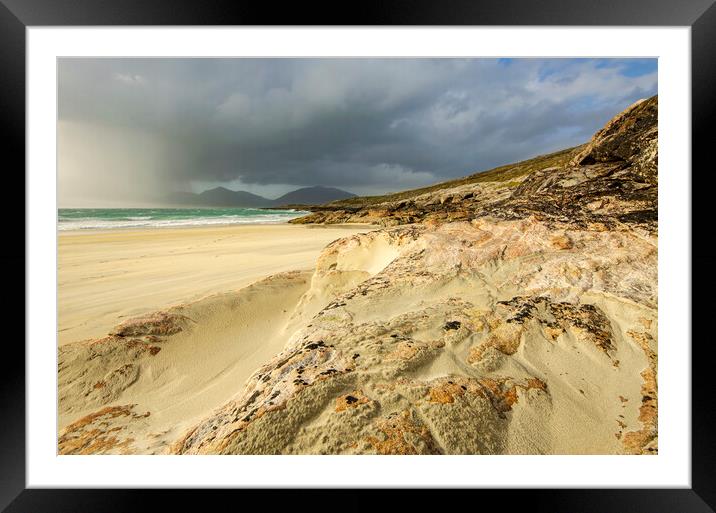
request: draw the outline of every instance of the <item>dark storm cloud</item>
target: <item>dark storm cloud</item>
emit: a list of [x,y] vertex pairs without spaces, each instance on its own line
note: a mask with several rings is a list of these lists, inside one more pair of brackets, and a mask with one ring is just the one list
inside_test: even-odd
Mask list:
[[[608,119],[631,102],[656,93],[656,60],[416,59],[62,59],[59,66],[60,153],[60,178],[69,196],[74,184],[85,184],[83,173],[120,184],[141,182],[146,190],[189,189],[200,184],[238,183],[270,190],[271,186],[330,185],[362,193],[403,189],[451,178],[583,142]],[[107,132],[107,149],[97,134]],[[92,134],[91,145],[87,140],[83,133]]]

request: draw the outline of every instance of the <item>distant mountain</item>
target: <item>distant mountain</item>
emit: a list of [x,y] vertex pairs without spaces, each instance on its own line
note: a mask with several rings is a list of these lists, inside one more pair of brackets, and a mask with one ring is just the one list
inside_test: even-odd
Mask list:
[[177,192],[169,195],[166,199],[171,205],[188,206],[217,207],[243,207],[250,208],[267,207],[272,205],[272,201],[261,196],[244,191],[235,191],[222,187],[217,187],[198,194],[187,192]]
[[288,193],[278,198],[273,202],[275,206],[286,205],[318,205],[332,201],[348,199],[356,196],[355,194],[335,188],[319,186],[313,186],[299,189]]
[[244,191],[235,191],[222,187],[217,187],[198,194],[187,192],[177,192],[169,195],[164,199],[172,205],[181,206],[226,207],[240,207],[251,208],[274,207],[286,205],[318,205],[332,201],[352,198],[357,196],[339,189],[319,186],[303,188],[290,192],[274,200],[269,199]]
[[263,207],[270,206],[272,200],[244,191],[233,191],[220,186],[215,188],[205,191],[197,195],[200,201],[212,206],[241,207]]

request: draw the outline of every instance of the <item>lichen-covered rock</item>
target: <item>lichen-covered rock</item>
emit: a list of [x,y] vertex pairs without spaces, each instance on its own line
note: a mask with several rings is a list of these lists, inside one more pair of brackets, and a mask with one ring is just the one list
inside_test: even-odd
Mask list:
[[605,127],[598,131],[586,147],[573,158],[573,165],[587,165],[599,162],[610,163],[623,163],[633,168],[635,173],[642,178],[649,184],[656,185],[658,181],[657,173],[658,161],[658,97],[638,101],[609,121]]
[[135,411],[135,404],[106,407],[79,419],[61,430],[58,437],[58,452],[62,455],[115,454],[130,454],[143,452],[143,447],[135,445],[133,434],[138,423],[141,431],[149,412],[139,413]]
[[159,311],[148,315],[130,319],[116,327],[109,335],[121,337],[132,337],[152,335],[157,336],[165,336],[175,334],[183,330],[183,325],[187,320],[184,316],[177,314],[163,311]]
[[[189,430],[171,449],[180,454],[300,453],[452,454],[471,453],[603,453],[640,452],[654,440],[650,411],[639,407],[646,381],[642,373],[655,353],[657,291],[656,238],[629,230],[602,230],[559,224],[560,244],[554,244],[554,224],[531,218],[509,221],[483,218],[470,223],[451,223],[430,227],[399,227],[340,240],[329,246],[319,260],[314,281],[333,291],[330,297],[307,293],[298,312],[311,312],[283,352],[256,372],[236,399]],[[651,337],[646,345],[627,334],[637,329]],[[343,275],[363,269],[360,281],[345,280]],[[380,266],[366,260],[369,254],[380,260]]]
[[[58,349],[58,412],[61,418],[72,417],[100,406],[107,405],[119,398],[123,391],[135,383],[140,376],[141,362],[156,355],[161,351],[163,339],[154,335],[145,335],[140,338],[110,335],[103,338],[62,345]],[[72,401],[64,400],[71,397]]]

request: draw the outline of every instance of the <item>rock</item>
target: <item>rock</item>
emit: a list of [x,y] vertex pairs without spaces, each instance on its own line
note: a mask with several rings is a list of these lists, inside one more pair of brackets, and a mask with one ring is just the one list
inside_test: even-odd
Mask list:
[[588,165],[600,162],[609,163],[618,163],[622,162],[634,168],[634,172],[647,183],[656,185],[657,181],[658,117],[658,98],[655,96],[646,100],[640,100],[635,103],[609,121],[572,160],[572,165]]
[[60,431],[58,438],[58,452],[62,455],[115,454],[129,454],[142,452],[142,448],[135,445],[133,435],[135,426],[143,424],[149,412],[141,414],[134,411],[136,404],[105,407],[72,423]]
[[[560,223],[557,233],[575,249],[567,251],[553,242],[554,224],[531,217],[515,220],[484,218],[472,223],[446,223],[433,228],[404,226],[354,236],[331,243],[319,259],[313,281],[325,288],[334,279],[333,298],[294,334],[285,351],[259,369],[236,399],[192,428],[172,449],[179,454],[306,453],[451,454],[471,453],[638,452],[655,440],[649,411],[637,412],[638,401],[625,403],[617,400],[643,388],[656,396],[653,378],[640,373],[649,360],[649,344],[630,343],[629,330],[648,331],[653,345],[656,327],[643,321],[656,319],[656,241],[625,230],[592,230]],[[341,273],[351,273],[350,264],[365,269],[371,265],[350,255],[381,253],[386,242],[396,249],[389,264],[377,266],[356,283],[342,279],[333,264],[340,261]],[[626,410],[634,419],[627,425],[635,434],[614,437],[614,418]],[[595,420],[592,402],[607,394],[615,400]],[[310,430],[301,432],[310,418]]]
[[122,337],[153,335],[171,335],[180,332],[183,328],[183,324],[188,319],[181,315],[160,311],[144,316],[130,319],[116,327],[110,334],[115,336]]

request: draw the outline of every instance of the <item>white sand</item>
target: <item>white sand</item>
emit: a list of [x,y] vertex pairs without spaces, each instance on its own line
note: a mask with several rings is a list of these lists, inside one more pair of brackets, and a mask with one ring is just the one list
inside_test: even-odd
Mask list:
[[370,231],[372,227],[362,226],[250,225],[252,226],[208,227],[172,229],[123,230],[99,232],[62,232],[58,237],[58,344],[103,336],[114,326],[126,318],[200,298],[211,294],[239,289],[268,275],[284,271],[313,268],[318,254],[331,241],[359,232]]

